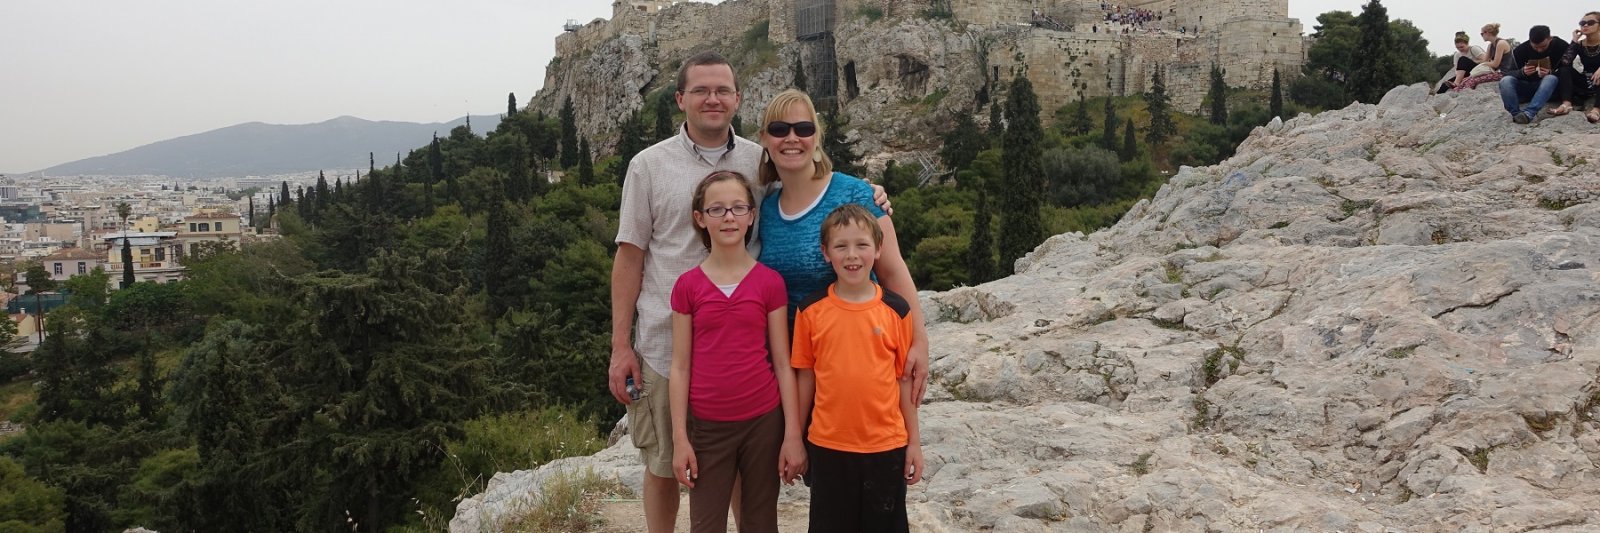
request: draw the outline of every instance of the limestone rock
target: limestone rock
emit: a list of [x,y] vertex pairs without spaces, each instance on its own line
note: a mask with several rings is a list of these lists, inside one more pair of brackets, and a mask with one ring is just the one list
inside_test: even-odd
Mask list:
[[[930,315],[932,390],[920,416],[929,476],[911,491],[911,515],[934,530],[947,531],[1584,531],[1600,524],[1600,307],[1600,212],[1595,205],[1600,131],[1575,114],[1517,127],[1506,119],[1493,89],[1429,96],[1419,86],[1396,88],[1378,105],[1359,104],[1258,129],[1229,160],[1210,168],[1182,168],[1154,197],[1135,206],[1116,226],[1088,235],[1056,235],[1018,262],[1018,275],[923,298]],[[492,503],[537,491],[537,473],[518,473],[519,486],[506,481],[462,504],[457,520],[493,515]],[[639,469],[625,440],[603,453],[538,470],[591,466],[629,480]]]

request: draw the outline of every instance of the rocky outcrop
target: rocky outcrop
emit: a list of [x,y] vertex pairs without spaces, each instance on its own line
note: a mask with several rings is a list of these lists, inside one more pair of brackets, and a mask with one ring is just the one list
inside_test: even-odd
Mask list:
[[[1492,89],[1430,97],[1421,85],[1394,89],[1377,105],[1360,105],[1261,127],[1222,165],[1182,169],[1153,199],[1139,203],[1112,229],[1053,237],[1017,263],[1018,274],[988,284],[923,296],[931,321],[933,388],[921,419],[930,475],[909,494],[913,518],[930,531],[1575,531],[1600,529],[1600,340],[1600,155],[1600,130],[1574,115],[1516,127],[1505,116]],[[461,505],[483,516],[487,501],[527,496],[551,468],[592,467],[634,484],[639,470],[625,442],[597,456],[507,475],[504,484]]]

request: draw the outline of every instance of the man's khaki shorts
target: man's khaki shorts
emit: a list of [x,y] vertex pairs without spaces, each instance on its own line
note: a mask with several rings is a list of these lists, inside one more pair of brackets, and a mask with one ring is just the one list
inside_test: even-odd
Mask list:
[[633,402],[628,408],[632,442],[640,451],[641,460],[651,475],[666,478],[674,478],[672,467],[673,454],[672,423],[669,386],[669,380],[655,371],[645,362],[640,361],[641,372],[644,383],[640,399]]

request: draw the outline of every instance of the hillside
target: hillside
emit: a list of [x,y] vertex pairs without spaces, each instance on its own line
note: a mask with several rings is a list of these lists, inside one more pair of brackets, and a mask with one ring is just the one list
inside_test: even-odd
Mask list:
[[[344,116],[314,124],[282,125],[251,122],[157,142],[117,153],[57,165],[38,172],[48,176],[77,175],[159,175],[201,178],[256,175],[260,176],[315,171],[321,169],[357,169],[368,167],[368,152],[376,154],[379,163],[392,162],[395,154],[426,144],[435,132],[444,137],[452,129],[465,123],[465,118],[443,123],[426,124],[388,121],[373,121]],[[472,116],[474,132],[493,131],[501,118],[497,116]]]
[[[1600,132],[1574,114],[1516,128],[1506,119],[1493,90],[1435,96],[1416,85],[1394,89],[1377,105],[1361,104],[1258,128],[1232,158],[1212,167],[1181,169],[1152,200],[1139,202],[1116,226],[1090,234],[1055,235],[1018,263],[1019,274],[979,286],[921,295],[929,311],[933,378],[922,418],[929,477],[908,495],[914,531],[1576,531],[1600,528],[1600,468],[1600,290],[1595,283],[1600,258],[1599,158]],[[495,476],[487,491],[459,504],[451,531],[490,530],[558,472],[587,469],[623,485],[639,484],[637,457],[626,438],[598,455]],[[790,489],[784,501],[805,503],[805,492]]]

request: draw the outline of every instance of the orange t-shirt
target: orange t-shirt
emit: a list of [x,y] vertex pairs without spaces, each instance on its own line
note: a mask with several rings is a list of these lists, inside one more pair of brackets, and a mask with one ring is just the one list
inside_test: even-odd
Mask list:
[[878,296],[864,303],[850,303],[836,296],[831,283],[827,288],[808,297],[800,304],[795,320],[791,365],[798,369],[809,368],[815,372],[815,398],[809,434],[812,443],[829,449],[857,453],[875,453],[907,446],[908,436],[900,406],[900,385],[897,378],[902,375],[912,338],[910,306],[902,297],[881,287],[877,288]]

